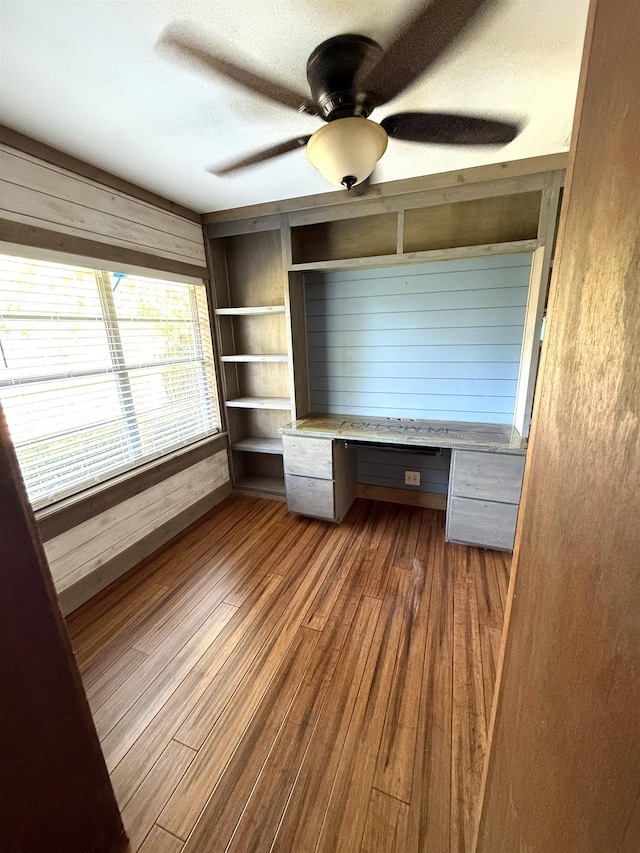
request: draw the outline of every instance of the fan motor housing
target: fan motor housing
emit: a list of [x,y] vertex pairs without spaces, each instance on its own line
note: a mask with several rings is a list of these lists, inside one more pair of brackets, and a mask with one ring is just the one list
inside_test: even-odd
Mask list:
[[372,67],[384,51],[379,44],[366,36],[355,34],[346,34],[333,37],[320,44],[312,53],[307,63],[307,77],[314,102],[325,120],[330,121],[335,119],[356,116],[367,117],[376,105],[367,100],[366,93],[359,92],[357,78],[359,69]]

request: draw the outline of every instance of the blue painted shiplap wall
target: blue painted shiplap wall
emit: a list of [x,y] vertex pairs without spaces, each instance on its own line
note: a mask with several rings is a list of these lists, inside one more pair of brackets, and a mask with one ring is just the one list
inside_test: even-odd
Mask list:
[[307,274],[306,285],[311,403],[312,411],[512,424],[531,262],[530,253],[382,269]]
[[[439,456],[431,456],[409,452],[384,449],[361,448],[357,450],[357,483],[382,486],[446,495],[448,490],[449,472],[451,456],[451,450],[442,449]],[[404,471],[419,471],[421,476],[420,486],[407,486],[404,482]]]

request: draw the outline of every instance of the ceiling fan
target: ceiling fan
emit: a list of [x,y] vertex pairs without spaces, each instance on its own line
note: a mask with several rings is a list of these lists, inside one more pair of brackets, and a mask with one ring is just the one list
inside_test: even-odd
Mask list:
[[327,123],[311,135],[302,135],[210,170],[217,175],[226,175],[306,146],[308,159],[330,182],[348,189],[367,180],[386,149],[388,137],[427,144],[504,146],[516,137],[520,129],[515,123],[474,116],[435,112],[407,112],[388,115],[378,124],[368,118],[372,111],[397,97],[438,59],[479,12],[494,0],[431,0],[403,25],[385,50],[371,38],[356,34],[338,35],[323,42],[312,52],[306,65],[311,97],[246,68],[215,52],[196,32],[175,24],[169,25],[160,38],[158,47],[173,57],[187,60],[206,72],[213,72],[281,105],[319,117]]

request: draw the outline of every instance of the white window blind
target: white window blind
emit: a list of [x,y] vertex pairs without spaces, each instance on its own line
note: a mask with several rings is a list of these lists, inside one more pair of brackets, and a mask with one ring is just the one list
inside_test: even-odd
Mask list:
[[211,338],[205,286],[0,255],[0,396],[32,504],[37,509],[219,430]]

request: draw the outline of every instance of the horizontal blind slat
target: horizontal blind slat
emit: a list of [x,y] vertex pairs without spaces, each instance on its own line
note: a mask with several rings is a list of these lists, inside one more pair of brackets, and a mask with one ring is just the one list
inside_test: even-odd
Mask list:
[[98,271],[37,260],[0,255],[0,394],[33,506],[47,504],[218,431],[219,426],[213,365],[213,352],[204,285]]

